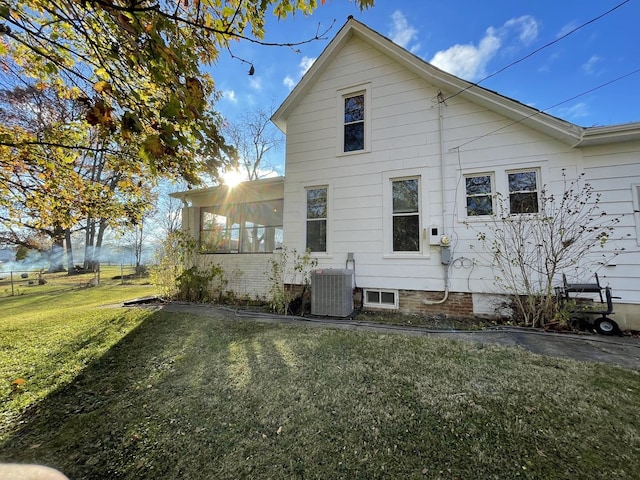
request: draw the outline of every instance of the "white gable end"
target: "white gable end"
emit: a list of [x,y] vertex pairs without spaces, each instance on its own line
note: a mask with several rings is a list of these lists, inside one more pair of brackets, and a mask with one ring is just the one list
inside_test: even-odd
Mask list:
[[[633,185],[640,184],[638,142],[640,127],[584,129],[468,83],[431,66],[357,22],[350,19],[272,118],[286,134],[286,166],[284,216],[284,242],[289,246],[303,251],[309,244],[309,231],[323,236],[322,250],[313,252],[323,268],[342,268],[353,257],[357,285],[365,289],[422,292],[434,300],[448,291],[475,295],[501,293],[496,287],[495,272],[486,256],[478,255],[477,218],[468,217],[466,179],[485,182],[494,194],[510,195],[509,179],[519,175],[533,183],[534,196],[544,188],[561,194],[563,172],[570,178],[584,172],[607,196],[612,212],[626,213],[621,227],[625,237],[611,247],[637,250],[637,219],[632,210]],[[620,278],[620,287],[629,303],[640,303],[638,287],[623,289],[622,280],[630,277],[594,262],[593,269],[606,268],[600,275],[614,283]],[[445,233],[453,242],[446,252],[437,245],[437,238]],[[411,238],[397,238],[395,225],[402,225]],[[453,252],[449,266],[442,267],[443,254]],[[640,260],[629,254],[627,264],[637,268]],[[357,141],[356,148],[347,147],[346,138]],[[620,146],[611,149],[611,140]]]

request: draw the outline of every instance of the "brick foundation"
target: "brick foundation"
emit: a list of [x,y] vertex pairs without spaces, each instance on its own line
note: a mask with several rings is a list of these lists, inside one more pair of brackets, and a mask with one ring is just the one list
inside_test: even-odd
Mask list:
[[[432,292],[408,290],[398,290],[399,300],[399,307],[398,311],[405,314],[443,314],[450,317],[463,318],[474,318],[473,300],[471,293],[450,293],[447,299],[444,303],[432,305],[425,304],[423,300],[439,301],[443,298],[444,292]],[[366,307],[367,310],[375,311],[379,309]],[[359,301],[355,305],[359,305]]]
[[[443,297],[444,293],[440,291],[435,292],[408,290],[398,290],[399,307],[397,311],[404,314],[443,314],[449,317],[462,318],[474,318],[473,298],[471,293],[450,292],[446,301],[441,304],[429,305],[424,303],[423,300],[440,301]],[[353,304],[356,309],[360,307],[362,299],[362,289],[354,289],[353,296]],[[297,285],[287,284],[286,287],[289,292],[295,293],[295,296],[302,294],[303,285]],[[389,309],[366,307],[364,308],[369,311],[385,311],[389,312]],[[307,293],[310,299],[310,290]]]
[[431,292],[407,290],[399,290],[399,310],[403,313],[410,313],[415,314],[419,313],[430,314],[444,314],[448,316],[462,318],[470,318],[474,316],[472,295],[470,293],[450,292],[447,299],[444,303],[432,305],[425,304],[422,300],[440,301],[443,297],[445,292]]

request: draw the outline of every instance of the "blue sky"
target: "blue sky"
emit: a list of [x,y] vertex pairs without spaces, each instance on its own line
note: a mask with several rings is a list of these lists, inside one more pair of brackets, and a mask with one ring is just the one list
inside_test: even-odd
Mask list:
[[[312,16],[297,15],[283,21],[267,18],[265,42],[293,42],[310,38],[330,27],[327,38],[293,48],[260,46],[246,42],[232,44],[232,54],[251,62],[255,68],[254,76],[247,75],[249,66],[222,52],[218,63],[211,68],[217,87],[224,94],[215,107],[231,121],[242,112],[279,106],[297,82],[347,20],[350,15],[425,60],[451,73],[546,112],[550,107],[640,69],[640,0],[631,0],[610,13],[562,39],[558,39],[571,30],[596,18],[625,0],[576,1],[572,0],[493,0],[482,2],[475,0],[377,0],[374,7],[363,12],[350,0],[318,0],[318,7]],[[547,112],[582,126],[606,125],[640,121],[640,71],[553,108]],[[485,81],[485,77],[522,58],[554,40],[559,41]]]

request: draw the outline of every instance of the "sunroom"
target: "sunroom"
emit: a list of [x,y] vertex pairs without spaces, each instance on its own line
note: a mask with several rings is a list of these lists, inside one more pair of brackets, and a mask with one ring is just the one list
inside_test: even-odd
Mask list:
[[267,274],[272,256],[281,250],[283,242],[283,221],[284,177],[275,177],[248,182],[244,182],[232,187],[224,185],[202,189],[172,193],[172,197],[180,199],[183,203],[182,220],[182,229],[199,242],[199,265],[216,264],[222,267],[226,273],[228,282],[227,289],[239,296],[262,297],[266,296],[269,286]]

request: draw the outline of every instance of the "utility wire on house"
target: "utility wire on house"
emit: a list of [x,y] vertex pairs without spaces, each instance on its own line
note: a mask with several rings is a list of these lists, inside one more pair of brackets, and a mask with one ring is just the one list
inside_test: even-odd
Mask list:
[[543,110],[537,110],[533,113],[513,122],[470,140],[450,149],[452,151],[460,148],[481,139],[489,136],[533,117],[547,112],[559,106],[593,92],[607,86],[631,76],[640,73],[640,68],[635,70],[604,83],[583,92],[561,101]]
[[557,43],[583,28],[593,23],[610,14],[624,5],[630,2],[632,0],[625,0],[605,12],[578,26],[565,33],[552,41],[540,47],[521,58],[505,66],[461,90],[445,98],[445,101],[455,97],[460,94],[501,73],[515,65],[533,56],[543,50]]

